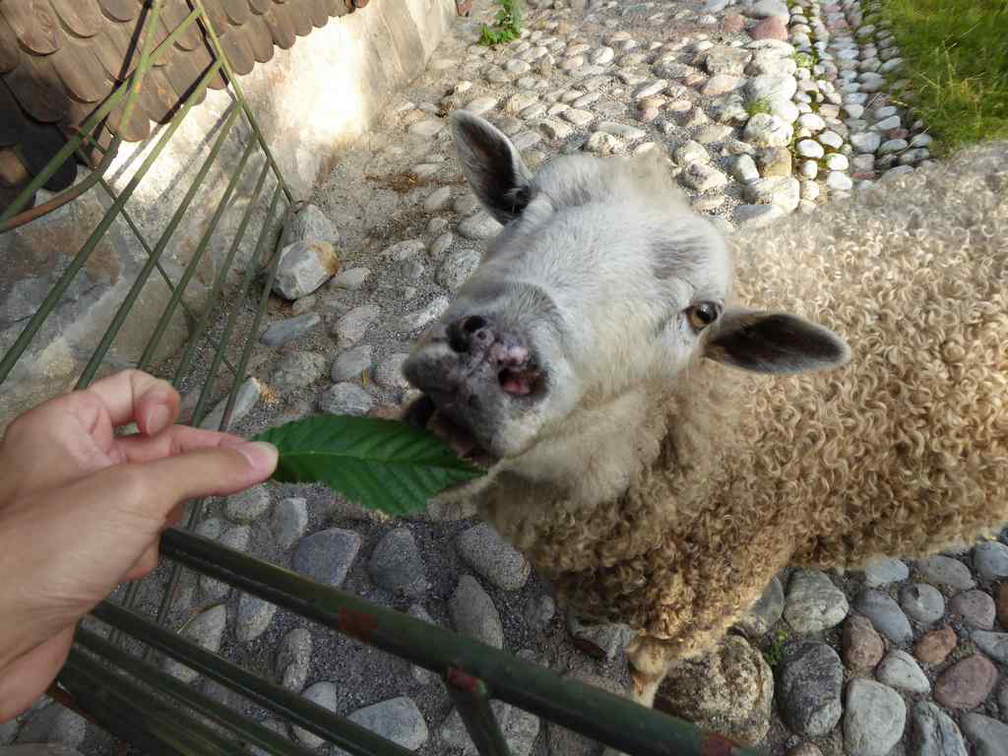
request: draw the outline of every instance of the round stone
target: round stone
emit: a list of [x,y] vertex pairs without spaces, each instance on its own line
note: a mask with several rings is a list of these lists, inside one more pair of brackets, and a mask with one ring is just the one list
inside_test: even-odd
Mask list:
[[465,531],[457,537],[456,547],[462,559],[474,570],[495,585],[506,590],[519,590],[526,582],[530,573],[530,566],[525,557],[501,537],[499,533],[488,523],[480,523]]
[[500,616],[490,596],[485,592],[476,579],[469,575],[463,575],[459,580],[458,584],[448,603],[448,608],[452,623],[456,631],[465,636],[499,649],[503,647],[503,629]]
[[255,521],[269,509],[271,502],[269,492],[263,484],[226,498],[224,509],[226,516],[233,521],[246,524]]
[[865,567],[864,573],[866,586],[870,588],[883,587],[895,582],[901,582],[909,577],[909,569],[906,564],[897,559],[883,558],[869,562]]
[[347,719],[391,742],[410,751],[415,751],[427,742],[429,734],[425,719],[414,701],[407,696],[401,696],[357,710],[348,715]]
[[947,709],[973,709],[980,705],[991,693],[997,678],[997,670],[989,659],[980,654],[974,654],[958,662],[944,671],[934,685],[934,699]]
[[[338,694],[336,686],[332,683],[323,681],[315,683],[303,691],[302,696],[311,702],[331,712],[335,712],[338,704]],[[292,726],[292,730],[297,740],[312,749],[318,748],[323,743],[324,739],[300,727]]]
[[971,638],[980,650],[995,660],[1004,664],[1008,664],[1008,632],[993,632],[977,630],[971,634]]
[[784,605],[784,595],[782,586],[779,579],[775,575],[761,596],[741,619],[736,623],[736,627],[751,638],[760,636],[767,632],[781,618]]
[[899,649],[892,649],[881,662],[878,666],[875,673],[879,681],[894,688],[905,690],[915,693],[926,693],[930,691],[930,684],[925,674],[911,655]]
[[967,590],[976,586],[968,568],[961,561],[942,555],[936,555],[917,563],[917,568],[926,580],[934,584],[961,590]]
[[994,599],[983,591],[974,589],[956,595],[949,602],[949,608],[952,613],[959,615],[967,626],[983,630],[990,630],[994,624],[996,609]]
[[828,188],[835,191],[850,191],[853,187],[853,180],[847,175],[841,171],[833,170],[827,174],[825,183]]
[[769,729],[773,691],[773,674],[765,659],[740,636],[730,635],[725,637],[715,650],[701,657],[682,662],[670,673],[667,684],[660,687],[656,707],[685,719],[705,729],[713,730],[744,745],[752,745],[762,740]]
[[912,709],[913,727],[919,756],[969,756],[959,729],[953,720],[935,704],[929,701],[918,701]]
[[855,609],[870,619],[876,629],[894,643],[901,644],[909,642],[912,637],[912,630],[906,616],[895,601],[885,594],[875,590],[866,590],[861,593],[855,603]]
[[359,550],[362,540],[360,535],[352,531],[336,528],[331,528],[314,534],[301,540],[297,547],[292,562],[293,570],[317,582],[337,588],[341,586]]
[[805,641],[790,649],[780,672],[778,690],[781,700],[782,715],[793,731],[807,737],[818,737],[826,734],[837,724],[841,715],[841,692],[843,681],[843,668],[839,658],[833,649],[821,642]]
[[953,629],[946,625],[924,634],[916,643],[914,649],[914,654],[919,660],[932,665],[940,665],[957,645],[957,637]]
[[847,752],[861,756],[886,756],[902,737],[906,716],[906,706],[900,695],[886,685],[860,678],[851,681],[847,688],[843,726],[844,745]]
[[832,153],[826,156],[824,163],[829,171],[847,171],[850,166],[848,158],[844,155],[839,153]]
[[934,623],[944,615],[945,607],[944,596],[937,590],[928,584],[915,583],[902,588],[899,593],[899,603],[906,614],[915,620],[926,626]]
[[817,141],[810,139],[802,139],[796,145],[796,151],[798,155],[804,158],[817,159],[822,158],[825,153],[824,148]]
[[990,581],[1005,580],[1008,576],[1008,546],[996,541],[987,541],[973,548],[973,564],[982,579]]
[[882,658],[885,648],[882,638],[875,630],[868,619],[859,615],[853,615],[844,622],[843,630],[841,638],[845,664],[856,671],[870,671],[877,665]]
[[783,613],[785,620],[797,631],[803,633],[819,632],[833,627],[843,621],[849,609],[849,605],[842,591],[834,585],[827,575],[821,572],[800,570],[795,572],[789,583],[786,602]]
[[417,598],[426,593],[430,586],[426,576],[426,572],[422,556],[411,531],[405,528],[397,528],[385,534],[377,544],[368,562],[368,573],[375,583],[399,596]]
[[330,373],[331,379],[336,383],[353,380],[360,380],[363,373],[370,370],[373,359],[373,348],[369,345],[360,345],[341,353],[333,363]]
[[743,139],[756,147],[770,147],[785,146],[790,143],[793,133],[793,127],[777,116],[766,113],[756,113],[747,121],[743,134]]
[[323,412],[338,415],[363,415],[370,411],[374,403],[374,398],[359,385],[347,382],[336,384],[320,394],[318,403],[319,409]]

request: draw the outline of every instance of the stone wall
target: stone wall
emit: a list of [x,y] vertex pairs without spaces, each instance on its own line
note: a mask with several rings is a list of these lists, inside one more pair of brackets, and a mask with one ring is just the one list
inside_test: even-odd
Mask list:
[[[334,18],[237,80],[244,93],[295,200],[306,198],[339,158],[340,150],[365,133],[390,95],[421,73],[456,13],[454,0],[376,0],[353,14]],[[26,407],[72,387],[148,257],[125,221],[116,220],[0,389],[0,428]],[[7,262],[0,271],[0,355],[6,352],[98,222],[111,200],[98,186],[55,212],[0,237],[0,255]],[[211,150],[233,100],[227,90],[213,90],[187,114],[129,200],[125,208],[150,246],[154,246]],[[161,259],[166,275],[177,282],[195,254],[253,132],[242,115],[225,139],[189,209],[181,218]],[[258,149],[248,157],[229,202],[207,244],[183,300],[196,316],[222,267],[265,160]],[[147,282],[104,363],[104,373],[136,362],[171,293],[156,270]],[[162,125],[143,143],[124,144],[106,175],[114,192],[122,192],[165,132]],[[265,218],[265,205],[276,183],[271,174],[237,252],[228,283],[233,284],[245,269]],[[159,357],[165,357],[185,343],[192,323],[178,310],[167,328]],[[51,197],[40,191],[39,204]],[[80,168],[78,182],[88,174]]]

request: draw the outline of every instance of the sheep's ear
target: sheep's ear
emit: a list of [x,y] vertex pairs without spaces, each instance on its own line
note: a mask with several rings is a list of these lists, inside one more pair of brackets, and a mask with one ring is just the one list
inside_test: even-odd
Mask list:
[[498,221],[504,224],[512,220],[522,212],[531,198],[530,186],[531,174],[523,162],[518,151],[505,135],[484,119],[464,111],[456,111],[450,116],[456,147],[466,178],[479,200]]
[[845,341],[828,329],[792,315],[733,308],[728,308],[712,329],[705,346],[704,356],[715,361],[754,372],[782,374],[826,370],[842,366],[850,360],[850,350]]

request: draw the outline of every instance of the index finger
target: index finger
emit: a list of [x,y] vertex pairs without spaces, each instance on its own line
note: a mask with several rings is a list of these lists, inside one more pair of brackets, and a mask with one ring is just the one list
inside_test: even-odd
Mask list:
[[174,425],[153,436],[132,435],[117,438],[114,443],[122,455],[123,460],[130,463],[144,463],[201,449],[238,446],[244,444],[246,440],[236,435],[179,425]]
[[171,384],[142,371],[134,369],[127,369],[95,382],[81,392],[97,397],[108,411],[113,427],[135,422],[142,433],[150,435],[158,432],[174,421],[178,414],[180,397]]

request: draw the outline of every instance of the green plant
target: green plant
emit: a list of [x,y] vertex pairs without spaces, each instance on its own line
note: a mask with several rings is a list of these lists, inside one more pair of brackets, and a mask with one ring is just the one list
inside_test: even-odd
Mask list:
[[510,42],[520,37],[520,26],[521,18],[517,0],[495,0],[499,7],[494,24],[490,26],[483,24],[479,44],[487,46],[493,46]]
[[909,79],[914,95],[914,107],[927,127],[939,140],[932,146],[944,154],[973,142],[1008,137],[1008,5],[1002,0],[883,0],[878,5],[882,16],[890,25],[904,61],[904,67],[893,77]]
[[457,457],[446,444],[429,432],[416,430],[396,421],[378,418],[330,415],[310,417],[267,430],[252,440],[273,443],[280,450],[278,465],[272,477],[279,482],[324,484],[362,506],[395,515],[405,514],[423,509],[430,498],[449,486],[479,477],[483,472]]
[[764,98],[752,100],[745,103],[745,109],[748,115],[751,116],[761,113],[771,113],[771,106],[770,101]]
[[811,69],[816,62],[814,57],[808,53],[804,52],[795,52],[792,56],[797,66]]
[[772,669],[776,669],[783,659],[784,653],[784,645],[788,638],[788,633],[783,628],[778,628],[773,633],[772,639],[767,647],[763,651],[763,656]]

